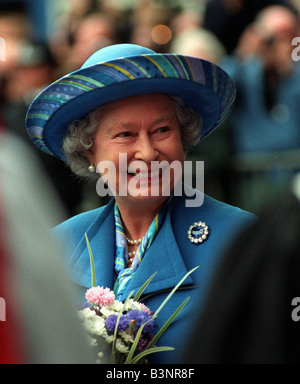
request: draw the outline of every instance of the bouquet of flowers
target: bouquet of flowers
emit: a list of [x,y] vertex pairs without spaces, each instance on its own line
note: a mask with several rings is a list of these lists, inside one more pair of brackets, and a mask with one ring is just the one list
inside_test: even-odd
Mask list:
[[155,312],[153,312],[145,305],[139,301],[142,294],[156,274],[153,274],[138,291],[133,297],[133,291],[124,303],[116,300],[114,292],[107,288],[96,286],[96,278],[93,257],[87,235],[86,239],[90,257],[91,269],[92,288],[88,289],[85,296],[89,306],[79,311],[79,315],[82,321],[83,325],[89,336],[91,345],[98,347],[98,362],[125,364],[147,363],[146,357],[150,354],[163,351],[173,350],[174,348],[167,346],[157,347],[156,343],[177,315],[182,311],[189,299],[188,297],[170,317],[159,331],[154,335],[154,330],[155,320],[164,306],[183,282],[197,267],[187,273],[179,283],[174,288]]

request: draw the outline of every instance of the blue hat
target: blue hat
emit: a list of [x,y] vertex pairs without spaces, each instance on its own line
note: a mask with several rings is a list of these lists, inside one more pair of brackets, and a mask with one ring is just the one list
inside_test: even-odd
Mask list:
[[26,128],[31,139],[41,150],[62,159],[66,158],[62,151],[62,140],[67,131],[69,125],[73,120],[81,118],[89,112],[98,107],[107,103],[132,96],[154,93],[163,93],[182,98],[185,105],[192,108],[201,115],[203,122],[201,133],[199,128],[200,140],[205,137],[222,123],[229,113],[232,107],[236,93],[234,84],[231,78],[219,67],[202,59],[173,54],[160,54],[141,46],[130,44],[116,44],[102,49],[91,55],[81,68],[61,78],[50,85],[38,95],[32,103],[27,113],[26,120]]

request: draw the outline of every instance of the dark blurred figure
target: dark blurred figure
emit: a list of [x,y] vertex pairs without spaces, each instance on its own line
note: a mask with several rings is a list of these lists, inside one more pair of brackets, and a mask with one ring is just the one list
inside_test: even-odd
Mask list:
[[279,5],[287,5],[287,0],[210,0],[207,2],[204,20],[204,27],[214,33],[224,45],[228,53],[232,53],[236,47],[240,36],[248,24],[253,21],[257,13],[263,9],[264,7],[276,4]]
[[46,44],[33,42],[28,40],[24,40],[19,42],[16,52],[15,65],[13,70],[6,75],[3,96],[3,113],[9,128],[13,130],[23,138],[27,138],[26,130],[24,133],[24,121],[27,108],[43,87],[47,86],[54,79],[56,67],[55,61],[51,53]]
[[283,198],[267,208],[261,216],[261,220],[248,229],[239,237],[227,251],[211,284],[207,300],[200,313],[183,354],[183,363],[220,364],[300,364],[300,323],[292,319],[292,312],[297,309],[292,303],[293,299],[300,296],[300,239],[299,235],[300,221],[300,201],[292,194],[288,192]]

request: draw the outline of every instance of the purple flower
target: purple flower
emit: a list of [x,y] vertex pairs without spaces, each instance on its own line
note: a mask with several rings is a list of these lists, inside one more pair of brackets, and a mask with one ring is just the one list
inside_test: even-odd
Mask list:
[[134,320],[136,323],[137,328],[140,328],[143,324],[147,323],[143,329],[143,333],[150,333],[153,331],[154,325],[154,321],[152,316],[148,313],[143,311],[136,310],[132,310],[128,312],[127,317],[128,320]]
[[[140,352],[144,351],[152,340],[154,336],[154,335],[150,333],[144,334],[142,333],[138,342],[137,348]],[[155,347],[154,345],[152,348]]]
[[[108,331],[108,332],[113,333],[114,333],[115,330],[118,317],[117,315],[113,314],[107,317],[105,324]],[[129,326],[129,319],[125,318],[127,317],[123,315],[121,315],[118,325],[118,331],[125,331]]]

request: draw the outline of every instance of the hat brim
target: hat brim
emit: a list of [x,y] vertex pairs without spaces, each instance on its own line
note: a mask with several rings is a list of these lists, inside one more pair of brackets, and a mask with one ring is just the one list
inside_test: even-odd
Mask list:
[[232,108],[236,93],[233,81],[221,68],[209,62],[196,58],[171,54],[150,54],[128,57],[101,63],[80,69],[65,76],[53,83],[40,93],[32,103],[27,113],[26,120],[26,127],[29,135],[35,144],[43,151],[65,160],[62,150],[62,140],[66,133],[69,125],[73,120],[79,119],[95,108],[113,101],[133,96],[154,93],[163,93],[182,98],[186,106],[193,108],[203,118],[203,125],[199,136],[201,140],[221,124],[227,116]]

